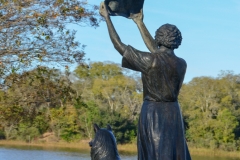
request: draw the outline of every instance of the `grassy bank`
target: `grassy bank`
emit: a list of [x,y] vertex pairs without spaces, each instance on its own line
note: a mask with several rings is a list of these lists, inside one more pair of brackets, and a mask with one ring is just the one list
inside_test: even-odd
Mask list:
[[[35,147],[41,149],[56,150],[54,149],[61,150],[68,150],[75,151],[90,152],[90,148],[88,144],[89,141],[88,140],[82,141],[75,143],[60,142],[42,143],[40,142],[28,143],[20,141],[12,141],[0,140],[0,146],[17,147]],[[191,155],[208,156],[230,157],[240,158],[240,152],[230,152],[219,150],[215,150],[200,148],[190,148]],[[137,148],[135,144],[126,144],[124,145],[118,145],[118,149],[121,154],[137,154]]]
[[197,148],[190,148],[191,155],[207,156],[225,157],[240,158],[240,152],[238,151],[230,152],[217,149],[213,150],[214,149]]
[[89,152],[90,150],[90,148],[88,142],[84,141],[83,141],[76,143],[58,142],[51,142],[47,143],[37,142],[27,143],[23,141],[14,141],[0,140],[0,146],[15,147],[35,147],[41,149],[46,149],[53,150],[57,149],[62,150],[60,149],[69,150],[77,150]]

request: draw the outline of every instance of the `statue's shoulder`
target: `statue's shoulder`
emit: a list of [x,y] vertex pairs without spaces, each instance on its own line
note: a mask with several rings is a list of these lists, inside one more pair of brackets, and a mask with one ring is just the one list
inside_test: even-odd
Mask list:
[[180,63],[183,67],[187,68],[187,64],[185,60],[182,58],[178,57],[178,59]]

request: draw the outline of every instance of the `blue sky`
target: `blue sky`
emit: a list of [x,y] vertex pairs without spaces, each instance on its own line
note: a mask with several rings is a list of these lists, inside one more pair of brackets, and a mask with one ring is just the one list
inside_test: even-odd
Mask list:
[[[143,9],[144,13],[144,22],[153,37],[157,28],[166,23],[174,24],[179,28],[182,33],[183,38],[182,45],[174,51],[176,55],[186,60],[188,66],[184,82],[189,82],[192,78],[202,76],[210,76],[215,77],[219,74],[221,70],[232,70],[236,74],[240,74],[240,0],[175,0],[145,0]],[[121,57],[117,51],[114,48],[110,40],[105,22],[101,22],[99,27],[95,29],[91,27],[77,27],[77,39],[83,44],[87,45],[85,50],[86,54],[86,58],[90,58],[91,61],[112,61],[116,63],[121,63]],[[131,45],[139,50],[148,51],[143,41],[135,23],[130,19],[122,17],[111,17],[117,31],[123,43]],[[97,0],[88,0],[88,4],[94,4],[99,5],[101,1]]]

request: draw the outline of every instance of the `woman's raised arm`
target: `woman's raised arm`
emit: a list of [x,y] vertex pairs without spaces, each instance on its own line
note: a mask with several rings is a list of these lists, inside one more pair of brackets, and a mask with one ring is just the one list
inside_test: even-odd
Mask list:
[[143,13],[141,9],[140,13],[136,14],[132,14],[131,17],[135,23],[136,23],[138,27],[140,32],[145,44],[151,53],[152,53],[156,52],[157,48],[158,48],[153,38],[146,27],[143,21]]
[[99,11],[101,15],[105,18],[109,34],[111,40],[116,50],[117,50],[122,56],[126,48],[126,45],[125,44],[121,42],[121,40],[116,31],[113,25],[109,15],[106,7],[107,7],[105,3],[103,1],[100,5],[100,7]]

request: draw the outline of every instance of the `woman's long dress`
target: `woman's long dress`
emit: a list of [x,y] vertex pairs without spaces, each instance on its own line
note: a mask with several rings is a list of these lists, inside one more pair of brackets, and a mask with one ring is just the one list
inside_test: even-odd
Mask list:
[[185,139],[183,121],[177,97],[183,81],[187,66],[184,60],[172,54],[164,52],[154,53],[142,52],[137,50],[130,46],[128,46],[123,55],[122,66],[142,73],[143,91],[144,100],[139,118],[138,129],[138,139],[137,143],[138,149],[138,160],[191,160],[187,145]]

